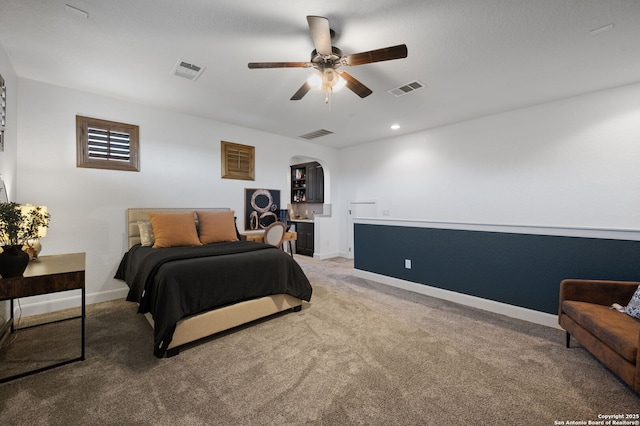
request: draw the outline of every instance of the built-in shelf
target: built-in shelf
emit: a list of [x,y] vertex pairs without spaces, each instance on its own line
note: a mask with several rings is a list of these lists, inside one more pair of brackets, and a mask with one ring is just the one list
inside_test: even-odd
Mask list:
[[310,162],[291,166],[291,203],[324,203],[324,173],[321,165],[316,162]]

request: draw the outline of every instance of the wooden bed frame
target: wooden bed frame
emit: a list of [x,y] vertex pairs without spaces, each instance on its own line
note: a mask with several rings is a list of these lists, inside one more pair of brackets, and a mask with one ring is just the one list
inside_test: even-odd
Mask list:
[[[278,294],[241,302],[184,318],[178,322],[172,339],[167,349],[167,358],[178,354],[181,346],[226,330],[287,310],[300,311],[303,301],[287,294]],[[128,248],[140,242],[140,237],[138,225],[138,221],[149,221],[149,213],[175,213],[193,211],[229,211],[229,208],[129,208],[127,212]],[[152,315],[146,312],[145,316],[153,327]]]

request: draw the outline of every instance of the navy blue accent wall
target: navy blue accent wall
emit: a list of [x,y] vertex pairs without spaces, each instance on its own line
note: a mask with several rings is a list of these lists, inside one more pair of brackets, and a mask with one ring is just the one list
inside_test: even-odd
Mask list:
[[[539,311],[554,314],[558,312],[559,283],[563,278],[574,278],[640,281],[640,241],[524,234],[363,224],[354,224],[354,268],[361,270]],[[412,269],[405,269],[405,259],[412,259]],[[627,301],[619,301],[624,305]]]

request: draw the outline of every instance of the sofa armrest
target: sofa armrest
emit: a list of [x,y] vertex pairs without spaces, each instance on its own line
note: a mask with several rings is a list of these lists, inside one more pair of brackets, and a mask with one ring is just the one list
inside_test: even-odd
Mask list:
[[624,306],[627,304],[640,284],[640,282],[624,281],[593,280],[573,279],[566,279],[561,282],[560,289],[560,313],[562,309],[562,302],[565,300],[573,300],[597,304],[606,306],[610,306],[614,303],[618,303]]

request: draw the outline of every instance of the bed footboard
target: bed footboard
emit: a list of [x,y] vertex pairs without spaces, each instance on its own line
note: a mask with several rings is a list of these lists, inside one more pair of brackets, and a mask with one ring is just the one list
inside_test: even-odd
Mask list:
[[[287,310],[300,311],[302,307],[302,300],[286,294],[277,294],[246,301],[185,318],[178,322],[172,339],[167,349],[167,357],[176,356],[179,352],[181,346],[232,328]],[[153,320],[150,314],[144,314],[152,326]]]

